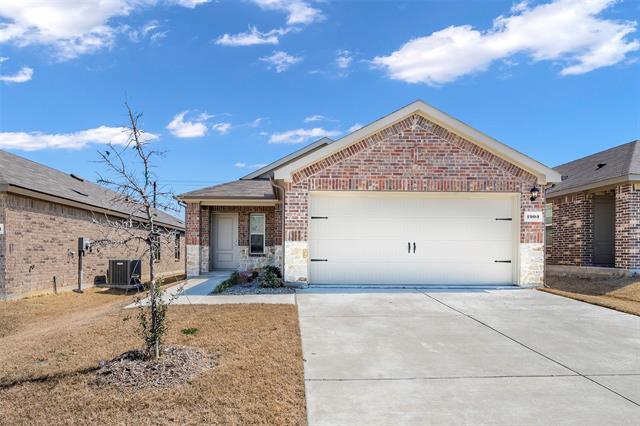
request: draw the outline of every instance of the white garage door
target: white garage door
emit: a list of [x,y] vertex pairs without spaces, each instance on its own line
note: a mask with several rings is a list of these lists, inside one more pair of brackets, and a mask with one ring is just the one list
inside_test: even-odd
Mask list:
[[513,284],[516,259],[514,252],[518,217],[517,197],[504,195],[432,194],[332,192],[311,193],[310,206],[310,280],[312,284],[472,285]]

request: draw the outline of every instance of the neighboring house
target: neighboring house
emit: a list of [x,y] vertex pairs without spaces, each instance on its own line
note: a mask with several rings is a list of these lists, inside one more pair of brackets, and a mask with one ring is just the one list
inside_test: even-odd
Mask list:
[[547,264],[584,267],[589,266],[613,267],[628,270],[640,270],[640,141],[633,141],[559,166],[555,168],[562,176],[562,181],[551,186],[547,191]]
[[248,269],[266,264],[282,265],[286,281],[314,284],[471,285],[516,284],[524,286],[542,285],[544,270],[544,193],[539,190],[549,183],[561,181],[559,173],[420,101],[417,101],[336,141],[320,140],[239,180],[182,194],[179,198],[186,203],[187,249],[187,274],[193,276],[215,269]]
[[[144,220],[135,213],[131,214],[132,206],[128,203],[118,202],[119,196],[114,192],[76,176],[67,174],[4,151],[0,151],[0,299],[7,299],[78,286],[78,237],[86,237],[93,241],[108,239],[120,240],[127,236],[110,225],[113,221],[132,218],[133,222]],[[184,222],[161,211],[156,211],[157,220],[164,230],[159,258],[156,265],[161,275],[166,276],[184,275],[185,269]],[[142,280],[148,280],[148,262],[144,256],[145,248],[142,243],[130,243],[127,247],[120,245],[97,245],[83,258],[84,286],[92,286],[96,279],[105,279],[109,259],[142,259]]]

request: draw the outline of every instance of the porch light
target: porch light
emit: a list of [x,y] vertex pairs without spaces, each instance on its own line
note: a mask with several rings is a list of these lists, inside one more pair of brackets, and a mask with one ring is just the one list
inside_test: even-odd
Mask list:
[[530,192],[530,199],[531,201],[535,201],[538,197],[540,194],[540,192],[538,188],[534,185],[531,189]]

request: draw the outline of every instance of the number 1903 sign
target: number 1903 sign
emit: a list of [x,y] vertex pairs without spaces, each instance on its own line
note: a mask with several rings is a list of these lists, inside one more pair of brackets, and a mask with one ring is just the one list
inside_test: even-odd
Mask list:
[[524,216],[524,222],[531,223],[544,222],[544,215],[542,211],[525,211]]

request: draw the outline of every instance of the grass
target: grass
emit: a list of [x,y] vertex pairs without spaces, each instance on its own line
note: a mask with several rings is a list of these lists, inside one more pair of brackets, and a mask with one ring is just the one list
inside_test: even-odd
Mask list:
[[640,316],[640,279],[637,277],[592,277],[588,278],[571,276],[567,277],[553,276],[547,276],[545,282],[548,287],[540,290],[551,293],[636,315]]
[[[210,305],[206,306],[176,305],[169,308],[170,331],[166,343],[200,348],[216,356],[216,366],[197,377],[188,384],[169,389],[136,391],[93,386],[94,371],[100,362],[140,346],[134,310],[122,310],[123,306],[131,302],[133,297],[91,289],[84,294],[67,293],[9,302],[0,302],[0,348],[0,424],[162,424],[171,423],[194,424],[306,424],[302,357],[296,307],[292,305]],[[181,330],[197,329],[197,333],[189,334]]]

